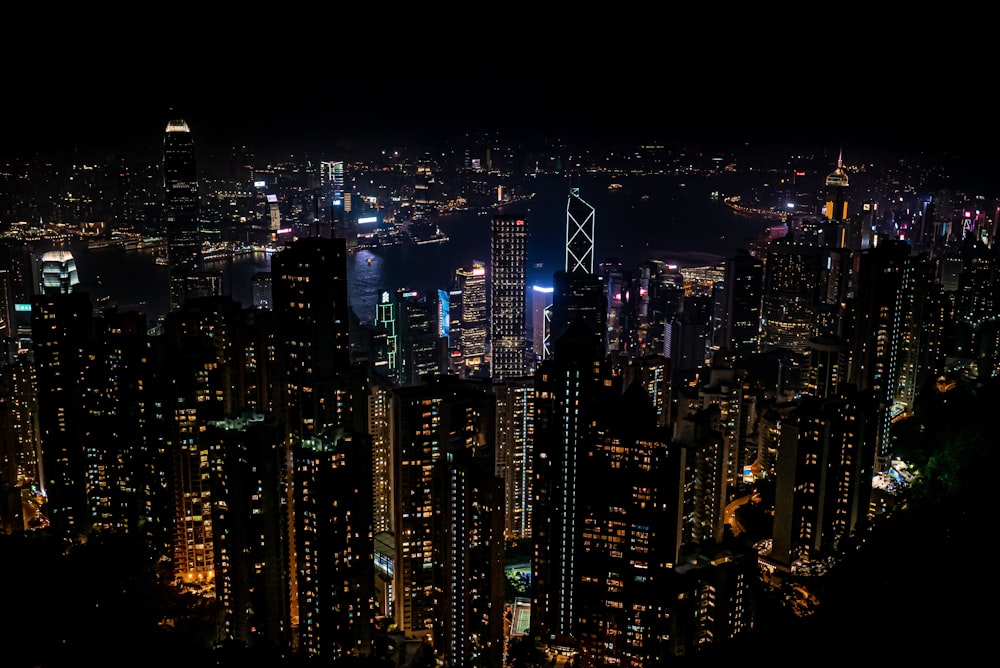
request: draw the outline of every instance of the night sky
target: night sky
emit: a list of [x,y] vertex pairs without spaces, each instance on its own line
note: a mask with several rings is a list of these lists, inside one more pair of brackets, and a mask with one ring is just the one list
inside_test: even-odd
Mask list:
[[683,22],[626,12],[544,18],[515,12],[447,17],[423,15],[385,17],[353,10],[334,17],[247,15],[216,23],[179,10],[123,27],[88,18],[82,27],[70,18],[43,31],[24,25],[0,49],[9,70],[1,108],[9,127],[0,146],[0,155],[77,151],[83,155],[158,151],[167,119],[185,118],[200,141],[270,150],[329,150],[345,139],[389,144],[468,130],[630,141],[799,144],[968,153],[987,168],[1000,145],[985,85],[976,44],[940,52],[876,30],[861,44],[831,42],[821,30],[785,25],[753,30],[733,17],[727,25],[687,18]]

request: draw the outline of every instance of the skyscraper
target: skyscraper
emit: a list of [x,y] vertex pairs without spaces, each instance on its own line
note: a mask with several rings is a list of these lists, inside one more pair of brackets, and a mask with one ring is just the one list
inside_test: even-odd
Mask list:
[[376,338],[375,343],[376,371],[398,385],[418,384],[422,376],[441,372],[447,352],[447,337],[443,327],[446,305],[441,300],[439,292],[425,293],[407,288],[399,288],[394,291],[380,290],[380,301],[376,308]]
[[504,512],[506,536],[519,540],[531,537],[532,488],[532,456],[534,436],[534,412],[535,389],[532,377],[526,377],[493,383],[493,391],[496,397],[497,428],[496,443],[496,467],[498,475],[502,475],[505,482],[506,508]]
[[487,306],[486,273],[486,263],[476,260],[468,267],[458,268],[455,273],[455,291],[458,304],[452,304],[452,312],[458,316],[451,323],[452,329],[458,331],[458,347],[462,362],[462,375],[467,377],[473,375],[484,366],[486,357],[486,343],[489,324],[489,314]]
[[274,255],[271,268],[273,303],[278,350],[276,367],[285,396],[279,397],[290,433],[314,435],[329,429],[348,425],[347,400],[350,359],[349,348],[349,312],[346,271],[346,244],[345,239],[310,237],[296,240]]
[[41,258],[41,280],[40,293],[45,294],[65,294],[73,291],[80,282],[75,259],[70,251],[62,250],[53,250],[43,254]]
[[[445,560],[439,566],[446,568],[469,567],[467,563],[452,563],[453,555],[443,541],[444,534],[460,529],[434,509],[435,504],[461,502],[449,491],[444,498],[435,499],[431,489],[441,483],[435,471],[447,462],[459,461],[466,449],[477,457],[487,457],[492,467],[496,428],[496,400],[483,381],[459,379],[453,376],[438,376],[424,379],[422,384],[396,388],[392,399],[394,449],[393,478],[398,483],[394,493],[396,526],[395,545],[396,560],[394,573],[395,621],[400,629],[410,634],[428,632],[438,623],[437,616],[463,602],[451,597],[466,595],[456,591],[435,593],[435,562]],[[496,499],[496,518],[502,523],[502,500]],[[492,564],[478,563],[477,569],[490,569]],[[469,509],[453,507],[447,513],[462,512]],[[478,579],[480,575],[468,572],[468,579]],[[490,613],[501,614],[502,605]]]
[[632,342],[630,335],[634,328],[634,306],[631,288],[632,280],[632,273],[624,269],[621,260],[617,258],[609,258],[599,264],[599,273],[606,287],[607,307],[607,346],[609,354],[618,355],[629,355],[632,351]]
[[87,499],[85,444],[76,436],[81,432],[85,413],[80,398],[85,365],[84,351],[92,344],[92,308],[87,293],[36,295],[32,300],[31,319],[37,382],[39,390],[38,416],[43,464],[42,490],[46,495],[46,511],[53,526],[62,529],[84,531],[90,524]]
[[582,271],[589,274],[593,274],[594,266],[595,209],[580,197],[579,187],[572,187],[567,200],[566,220],[565,271],[570,273],[578,271]]
[[349,344],[349,310],[346,277],[346,241],[342,238],[308,237],[295,240],[273,256],[271,266],[275,336],[278,418],[285,427],[288,469],[290,608],[292,630],[300,655],[334,659],[349,653],[367,654],[374,613],[373,453],[371,436],[354,429],[354,418],[349,399],[352,383]]
[[440,518],[434,530],[434,596],[437,603],[433,624],[433,640],[436,657],[443,665],[500,668],[503,664],[503,642],[504,542],[503,521],[504,481],[495,475],[493,460],[487,449],[482,455],[471,447],[449,453],[436,464],[432,475],[434,516]]
[[804,396],[797,407],[780,425],[780,447],[775,480],[776,495],[771,559],[788,568],[798,559],[813,560],[835,554],[840,542],[853,534],[868,521],[871,482],[875,460],[874,407],[870,395],[848,386],[845,391],[827,398]]
[[863,252],[859,258],[857,295],[848,308],[850,342],[848,380],[860,391],[870,391],[877,408],[874,428],[878,455],[877,471],[888,469],[891,443],[890,431],[893,418],[903,407],[894,405],[904,357],[904,343],[909,343],[906,335],[908,315],[913,309],[915,296],[921,294],[914,291],[913,276],[917,259],[911,256],[909,242],[897,240],[884,240],[873,248]]
[[164,333],[156,340],[158,363],[170,373],[156,389],[162,392],[164,443],[170,457],[170,482],[173,504],[173,565],[175,577],[186,584],[212,585],[215,574],[215,525],[211,514],[214,470],[209,461],[210,446],[204,435],[208,422],[222,419],[242,409],[242,393],[237,390],[239,374],[233,356],[240,348],[236,332],[241,326],[242,308],[230,297],[186,299],[179,309],[170,312],[164,320]]
[[814,320],[819,297],[826,254],[824,247],[783,238],[771,242],[768,247],[764,267],[764,279],[761,314],[761,352],[767,352],[780,348],[804,355],[809,338],[815,334],[816,326]]
[[554,344],[554,356],[542,363],[536,373],[532,587],[531,627],[542,635],[578,642],[583,665],[653,665],[668,626],[671,589],[669,572],[678,558],[682,469],[682,449],[669,443],[669,433],[658,425],[656,410],[641,384],[634,381],[624,392],[591,329],[579,319]]
[[831,220],[846,221],[848,217],[847,203],[845,199],[846,191],[849,185],[849,178],[843,167],[842,153],[838,157],[837,168],[825,177],[826,195],[824,209],[825,217]]
[[512,215],[495,215],[492,222],[491,257],[491,353],[492,377],[497,380],[524,376],[527,372],[526,357],[526,275],[528,224],[524,216]]
[[607,350],[607,324],[608,304],[606,283],[600,275],[578,270],[570,272],[561,270],[554,273],[553,281],[552,304],[549,337],[553,346],[577,319],[581,319],[588,324],[602,349]]
[[261,649],[281,651],[289,646],[286,527],[284,496],[284,450],[281,446],[281,434],[273,417],[249,413],[242,417],[207,423],[204,437],[212,470],[221,473],[212,476],[212,517],[216,538],[214,548],[214,591],[219,605],[225,637]]
[[723,330],[721,345],[737,359],[741,359],[757,352],[760,338],[761,300],[763,285],[763,262],[744,252],[725,260],[724,277],[724,296],[725,302]]
[[193,136],[187,123],[183,120],[170,120],[166,126],[163,148],[163,187],[164,191],[163,208],[169,267],[170,309],[175,310],[184,302],[187,277],[199,270],[201,246],[198,218],[198,183]]
[[576,592],[580,583],[576,556],[579,550],[582,512],[586,495],[595,491],[581,488],[580,468],[587,456],[594,407],[605,404],[613,393],[611,373],[593,333],[583,321],[576,321],[564,336],[554,342],[554,356],[541,365],[535,375],[536,395],[535,449],[534,453],[535,497],[533,517],[532,608],[532,623],[549,633],[570,636],[574,635],[578,613]]
[[550,353],[550,328],[552,308],[553,287],[533,285],[531,294],[532,330],[532,349],[535,361],[546,359]]
[[145,398],[142,374],[146,360],[144,315],[135,312],[96,317],[88,292],[55,293],[33,296],[31,317],[38,400],[37,417],[42,457],[42,489],[46,496],[45,511],[55,529],[82,535],[98,529],[136,530],[140,503],[136,500],[135,462],[142,449],[140,427]]

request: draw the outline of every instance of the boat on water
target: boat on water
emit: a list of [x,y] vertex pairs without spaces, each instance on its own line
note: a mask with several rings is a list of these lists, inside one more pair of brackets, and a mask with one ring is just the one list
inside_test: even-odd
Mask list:
[[233,258],[234,249],[227,243],[216,244],[204,243],[201,253],[202,260],[207,261],[215,261],[229,259]]
[[407,223],[406,228],[406,232],[411,242],[415,244],[423,244],[444,242],[449,240],[448,236],[441,231],[437,224],[431,221],[417,220],[412,220]]
[[621,190],[622,186],[621,184],[616,182],[612,182],[612,183],[608,185],[608,191],[614,192],[617,191]]

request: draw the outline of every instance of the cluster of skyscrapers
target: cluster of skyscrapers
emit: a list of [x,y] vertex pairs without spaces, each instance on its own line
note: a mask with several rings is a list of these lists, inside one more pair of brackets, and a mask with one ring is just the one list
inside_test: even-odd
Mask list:
[[[47,254],[31,303],[30,347],[3,366],[4,527],[9,532],[34,526],[21,508],[26,485],[38,485],[49,527],[76,538],[111,529],[141,535],[172,562],[175,584],[219,602],[217,638],[282,652],[329,658],[374,653],[376,636],[392,627],[405,638],[426,641],[439,661],[452,666],[501,666],[505,650],[505,546],[514,541],[531,546],[531,633],[576,655],[580,664],[650,666],[752,633],[763,570],[789,573],[832,564],[846,544],[893,503],[872,486],[875,477],[893,470],[891,424],[909,411],[920,386],[956,369],[994,376],[1000,366],[1000,339],[994,299],[995,235],[928,235],[927,249],[878,231],[874,212],[848,216],[842,166],[828,178],[823,210],[790,218],[757,247],[724,261],[702,284],[661,261],[628,270],[615,260],[594,263],[595,211],[573,187],[567,196],[565,262],[549,288],[530,293],[526,278],[530,217],[505,213],[492,216],[490,256],[456,268],[454,284],[428,299],[388,285],[380,294],[372,324],[354,323],[348,302],[346,239],[309,233],[290,240],[272,256],[266,308],[241,308],[198,263],[197,181],[186,123],[172,120],[165,131],[163,208],[170,268],[171,312],[153,329],[143,313],[102,308],[74,288],[72,257]],[[761,542],[741,541],[729,522],[733,506],[758,502],[751,490],[762,480],[774,485],[773,528]],[[961,264],[954,287],[942,271],[956,255]]]

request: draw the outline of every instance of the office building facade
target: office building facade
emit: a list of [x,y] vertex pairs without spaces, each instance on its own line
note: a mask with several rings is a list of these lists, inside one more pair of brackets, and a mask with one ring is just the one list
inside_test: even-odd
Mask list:
[[523,215],[495,215],[492,221],[490,279],[491,375],[496,380],[526,376],[526,269],[528,245],[528,222]]

